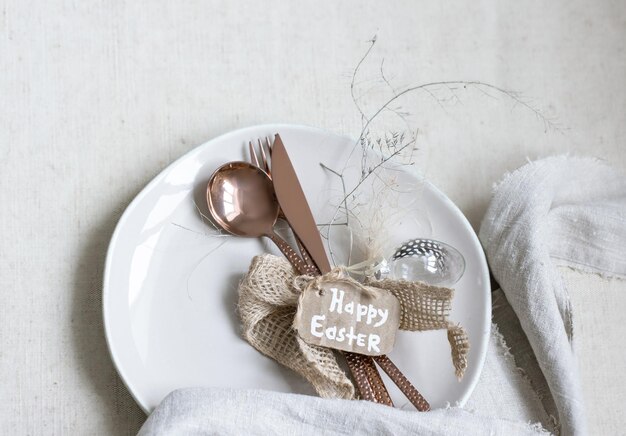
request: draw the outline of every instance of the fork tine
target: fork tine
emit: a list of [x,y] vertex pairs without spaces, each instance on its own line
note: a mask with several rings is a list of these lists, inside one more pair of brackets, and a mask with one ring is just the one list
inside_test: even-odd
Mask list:
[[266,141],[265,144],[267,151],[267,157],[269,157],[267,167],[267,173],[270,174],[271,174],[271,167],[270,162],[271,164],[272,146],[269,137],[266,136],[265,141]]
[[268,136],[266,136],[266,140],[267,146],[269,152],[270,158],[271,158],[273,143],[270,137]]
[[266,142],[269,158],[270,156],[270,160],[271,160],[273,145],[273,143],[270,137],[268,136],[266,136]]
[[260,167],[259,161],[255,150],[253,145],[252,141],[249,141],[249,148],[251,160],[251,163],[257,166],[258,167]]
[[270,171],[271,165],[272,148],[272,144],[269,138],[269,137],[266,136],[265,141],[266,139],[266,147],[268,162],[268,172]]
[[267,159],[267,157],[263,143],[259,137],[258,142],[259,148],[261,156],[262,164],[261,168],[269,175],[269,167]]

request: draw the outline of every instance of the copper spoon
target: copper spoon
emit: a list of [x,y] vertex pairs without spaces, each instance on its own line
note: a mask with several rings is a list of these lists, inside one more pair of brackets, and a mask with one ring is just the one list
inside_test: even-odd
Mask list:
[[280,207],[275,195],[272,181],[266,173],[259,168],[247,162],[229,162],[219,167],[212,175],[207,186],[207,201],[209,210],[213,218],[223,229],[236,236],[249,237],[258,237],[265,236],[272,240],[289,261],[302,274],[309,272],[309,267],[287,242],[274,232],[274,227],[279,215]]

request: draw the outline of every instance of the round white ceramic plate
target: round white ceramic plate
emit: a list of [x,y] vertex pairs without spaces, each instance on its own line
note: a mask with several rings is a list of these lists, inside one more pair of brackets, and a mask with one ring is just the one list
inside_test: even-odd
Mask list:
[[[116,227],[108,251],[104,276],[103,305],[105,332],[111,355],[119,373],[139,405],[147,412],[152,411],[168,393],[177,388],[203,386],[264,389],[276,391],[315,394],[310,386],[296,374],[262,355],[241,339],[236,311],[237,284],[253,256],[267,250],[277,252],[264,241],[213,235],[195,205],[204,209],[206,183],[213,170],[224,162],[247,159],[247,141],[279,132],[282,137],[318,223],[327,222],[335,209],[331,198],[338,199],[339,179],[321,168],[319,161],[338,168],[347,161],[354,144],[353,140],[313,128],[287,125],[264,125],[239,130],[216,138],[192,150],[172,164],[147,185],[128,207]],[[450,200],[433,186],[410,172],[396,171],[399,184],[408,187],[401,195],[407,197],[401,203],[418,203],[421,217],[405,220],[390,230],[390,237],[396,245],[415,237],[431,237],[451,244],[463,254],[467,263],[465,275],[457,285],[451,319],[466,327],[471,342],[468,369],[461,382],[455,377],[445,330],[426,332],[399,332],[391,358],[435,408],[451,404],[464,404],[478,380],[486,352],[490,327],[490,294],[487,264],[478,239],[464,216]],[[384,378],[396,405],[405,408],[412,407],[389,380]]]

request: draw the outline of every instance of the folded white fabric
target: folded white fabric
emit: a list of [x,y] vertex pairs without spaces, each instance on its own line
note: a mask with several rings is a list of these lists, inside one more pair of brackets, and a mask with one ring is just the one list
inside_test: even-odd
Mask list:
[[626,178],[604,163],[595,159],[560,156],[545,159],[528,164],[508,176],[498,185],[481,227],[479,236],[486,252],[491,270],[517,315],[535,354],[557,408],[562,435],[586,434],[586,424],[581,387],[572,346],[573,328],[572,316],[567,292],[556,265],[567,265],[591,272],[596,272],[611,276],[626,276]]
[[242,390],[215,388],[190,388],[176,391],[167,396],[152,414],[139,432],[139,436],[158,435],[348,435],[465,435],[504,435],[508,436],[545,434],[539,426],[532,426],[522,422],[515,422],[481,416],[458,408],[442,409],[424,413],[402,410],[364,401],[322,399],[317,397],[255,390]]
[[[556,267],[563,264],[612,276],[626,276],[626,179],[603,163],[593,159],[554,157],[528,164],[505,178],[497,187],[480,231],[480,236],[494,275],[516,313],[533,349],[557,407],[562,435],[586,434],[586,428],[581,390],[571,343],[573,333],[572,318],[566,289]],[[502,434],[506,436],[543,433],[540,427],[523,422],[515,422],[455,408],[436,410],[426,413],[399,410],[362,401],[334,400],[285,393],[208,388],[177,390],[165,398],[142,427],[139,435],[214,434],[302,434],[306,435],[345,434],[418,434],[435,435]]]

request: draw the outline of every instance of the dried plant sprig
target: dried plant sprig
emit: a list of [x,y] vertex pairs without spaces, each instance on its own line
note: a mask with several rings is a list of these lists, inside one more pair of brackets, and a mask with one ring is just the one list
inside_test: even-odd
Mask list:
[[184,226],[178,223],[172,222],[170,224],[185,231],[186,231],[210,237],[225,237],[231,235],[225,231],[220,227],[219,227],[205,214],[203,212],[198,205],[194,199],[193,204],[196,211],[200,217],[201,222],[208,225],[211,229],[207,231],[205,226],[201,231],[192,229],[186,226]]
[[[329,252],[332,264],[336,264],[336,257],[332,245],[331,234],[331,230],[342,210],[345,215],[345,224],[349,229],[351,242],[353,239],[353,234],[350,225],[350,217],[355,217],[356,213],[357,205],[353,204],[357,201],[355,194],[366,181],[388,163],[403,155],[407,149],[411,152],[410,162],[400,165],[408,165],[412,164],[412,156],[415,149],[414,145],[417,139],[408,140],[404,134],[391,134],[382,138],[372,139],[368,136],[363,138],[361,145],[363,153],[361,161],[361,170],[359,179],[353,188],[347,191],[344,174],[332,169],[327,165],[320,163],[321,166],[340,179],[342,185],[343,195],[340,205],[336,209],[327,227],[326,238],[328,240]],[[368,157],[372,155],[372,151],[378,151],[375,162],[368,162]],[[348,261],[352,256],[353,247],[349,246]]]
[[[444,104],[452,101],[458,104],[463,104],[457,90],[476,89],[488,98],[498,99],[488,91],[492,91],[513,101],[511,111],[520,106],[530,111],[543,123],[544,131],[551,129],[561,132],[562,128],[554,119],[549,117],[534,105],[530,99],[526,98],[520,93],[477,80],[470,81],[458,80],[429,82],[411,86],[399,91],[391,83],[384,72],[384,58],[380,65],[380,77],[392,92],[392,96],[371,115],[367,115],[362,107],[356,94],[356,78],[362,66],[371,53],[377,41],[376,35],[369,41],[369,45],[353,71],[350,87],[352,100],[361,118],[362,125],[361,131],[341,170],[333,169],[322,163],[322,167],[341,180],[343,192],[343,197],[336,207],[331,221],[323,226],[326,231],[331,261],[336,264],[335,254],[332,245],[331,231],[337,224],[349,227],[351,241],[353,236],[350,226],[350,216],[355,217],[356,193],[368,178],[382,168],[393,162],[397,164],[394,169],[407,165],[413,165],[418,130],[407,140],[405,132],[391,132],[375,138],[370,131],[371,123],[385,111],[390,111],[400,118],[407,127],[407,133],[412,131],[406,118],[411,114],[391,106],[401,98],[411,93],[422,92],[433,100],[447,113]],[[361,171],[360,178],[352,189],[347,190],[345,178],[346,171],[353,155],[359,147],[361,151]],[[336,222],[342,212],[345,217],[345,223]],[[440,95],[442,88],[449,94],[443,99]],[[350,247],[350,258],[352,251]]]

